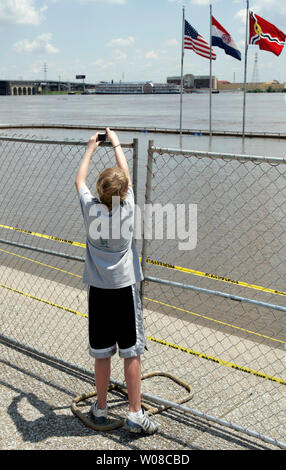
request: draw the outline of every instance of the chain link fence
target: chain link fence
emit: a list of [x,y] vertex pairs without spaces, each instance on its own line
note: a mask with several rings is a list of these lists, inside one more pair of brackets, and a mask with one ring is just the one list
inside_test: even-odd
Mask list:
[[[156,148],[150,141],[145,207],[151,207],[152,213],[145,212],[143,254],[143,266],[145,281],[142,290],[149,339],[152,343],[153,368],[166,369],[194,386],[195,392],[192,404],[197,410],[240,425],[285,442],[285,348],[286,304],[285,277],[286,189],[286,159],[208,153]],[[158,226],[163,227],[160,233]]]
[[[259,157],[224,155],[156,148],[151,141],[149,146],[145,206],[137,206],[139,236],[145,208],[143,241],[139,238],[137,242],[142,248],[142,263],[145,279],[141,285],[148,349],[143,360],[143,374],[147,375],[154,371],[166,373],[169,377],[157,375],[142,383],[143,392],[175,404],[183,397],[181,387],[169,378],[174,377],[194,388],[191,413],[247,433],[252,429],[270,443],[285,441],[285,312],[285,245],[286,221],[285,160]],[[82,390],[83,378],[89,376],[93,382],[93,361],[88,354],[87,292],[82,282],[85,236],[79,205],[74,185],[75,176],[87,143],[80,141],[54,141],[30,137],[2,136],[0,140],[1,182],[0,251],[1,340],[4,344],[83,374],[69,379],[66,386],[73,395]],[[92,190],[99,172],[114,164],[114,153],[109,143],[100,146],[92,160],[87,183]],[[135,197],[140,186],[137,182],[138,156],[138,141],[128,144],[122,144],[132,173]],[[124,382],[121,360],[114,356],[111,376],[114,381]],[[46,377],[46,369],[40,360],[36,371],[38,376]],[[66,375],[60,378],[63,387]],[[183,411],[191,410],[180,406]]]
[[[75,177],[86,148],[86,141],[55,141],[30,137],[14,136],[10,137],[2,136],[0,140],[1,182],[0,252],[1,340],[18,347],[26,347],[37,354],[60,363],[74,367],[93,376],[94,364],[88,354],[87,292],[82,280],[83,264],[85,257],[85,232],[78,199],[75,188]],[[106,167],[116,166],[114,152],[111,143],[102,143],[91,161],[87,182],[90,189],[94,192],[98,174]],[[136,139],[131,143],[122,145],[133,177],[135,198],[137,185],[136,181],[137,169],[138,143]],[[80,390],[80,382],[74,380],[67,385],[70,392],[74,394]],[[38,374],[45,374],[45,369],[39,364]]]

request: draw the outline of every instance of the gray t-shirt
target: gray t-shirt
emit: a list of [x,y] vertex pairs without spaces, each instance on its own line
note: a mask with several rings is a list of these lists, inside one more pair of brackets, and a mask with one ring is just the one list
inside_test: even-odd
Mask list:
[[127,196],[125,200],[120,203],[118,197],[116,206],[109,212],[106,206],[102,204],[99,199],[94,197],[86,185],[81,187],[78,193],[86,231],[86,256],[83,277],[83,282],[96,287],[108,289],[115,289],[125,287],[141,281],[143,276],[134,238],[134,196],[132,187],[128,188]]

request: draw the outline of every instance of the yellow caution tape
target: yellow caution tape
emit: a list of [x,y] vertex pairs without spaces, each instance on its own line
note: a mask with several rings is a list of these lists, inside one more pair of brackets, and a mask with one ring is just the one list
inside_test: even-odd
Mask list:
[[[147,258],[145,262],[158,266],[163,267],[198,276],[208,278],[249,288],[273,294],[278,295],[286,296],[286,292],[281,291],[241,281],[234,280],[221,276],[213,274],[203,272],[184,267]],[[39,237],[79,247],[86,248],[86,244],[61,238],[54,236],[39,233],[6,225],[0,224],[0,228],[6,228],[4,229],[14,230],[22,233]]]
[[82,278],[82,276],[56,267],[54,266],[49,265],[45,263],[26,257],[23,256],[6,250],[0,249],[0,252],[3,252],[10,255],[15,256],[22,259],[35,263],[48,268],[56,270],[75,277]]
[[[143,298],[147,300],[179,311],[187,313],[191,315],[199,317],[215,323],[221,324],[228,327],[242,331],[252,335],[255,335],[266,339],[284,344],[286,344],[285,341],[280,340],[249,330],[212,318],[205,315],[200,314],[178,307],[156,300],[146,297]],[[48,268],[53,269],[78,278],[82,278],[82,276],[59,268],[53,266],[48,264],[44,263],[38,261],[6,250],[0,249],[0,251],[10,255],[15,256],[20,258],[40,265]]]
[[225,277],[213,274],[203,272],[175,265],[154,260],[147,258],[146,261],[148,263],[167,268],[180,271],[186,273],[192,274],[197,276],[204,277],[233,284],[266,292],[278,295],[286,296],[286,292],[276,290],[240,281],[233,280]]
[[144,297],[146,300],[177,310],[184,312],[197,317],[205,319],[212,322],[216,323],[235,329],[245,332],[249,334],[254,335],[265,338],[266,339],[284,344],[286,344],[286,342],[281,340],[276,339],[253,331],[249,330],[218,320],[215,319],[211,317],[193,312],[185,309],[168,304],[157,300],[151,299],[147,297]]
[[41,298],[27,293],[22,291],[0,283],[0,287],[7,289],[15,293],[21,294],[22,295],[28,298],[39,301],[54,307],[64,310],[82,317],[87,318],[88,318],[88,315],[82,313],[67,307],[65,307],[55,303]]
[[[184,347],[162,340],[149,336],[146,338],[151,341],[156,342],[189,354],[195,355],[201,358],[213,361],[213,362],[244,372],[269,380],[277,382],[281,384],[286,385],[286,381],[251,369],[246,367],[240,366],[227,361],[210,356],[203,353],[199,353],[188,348]],[[0,283],[0,287],[4,288],[27,297],[44,303],[49,305],[69,312],[75,314],[84,318],[88,318],[88,315],[82,313],[77,311],[60,305],[33,295],[24,292],[6,285]]]
[[2,224],[0,224],[0,228],[4,228],[10,230],[18,231],[18,232],[38,237],[55,241],[75,246],[84,247],[85,249],[86,245],[75,241],[71,241],[66,239],[63,239],[59,237],[43,234],[36,232],[19,228],[17,228],[10,226]]
[[276,382],[283,385],[286,385],[286,381],[260,372],[243,366],[240,366],[236,364],[201,353],[195,351],[188,348],[176,345],[163,340],[158,339],[147,335],[147,339],[154,342],[159,343],[164,345],[184,352],[204,359],[209,360],[218,364],[229,367],[233,369],[237,370],[266,379],[272,381]]

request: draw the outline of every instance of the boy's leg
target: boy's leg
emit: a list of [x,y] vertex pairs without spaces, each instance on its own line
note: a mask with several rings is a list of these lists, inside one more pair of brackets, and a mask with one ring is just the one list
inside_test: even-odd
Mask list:
[[101,359],[95,359],[95,378],[96,382],[97,400],[97,409],[105,409],[107,405],[107,392],[110,379],[111,363],[111,357]]
[[158,425],[150,420],[148,416],[144,414],[144,411],[141,407],[141,359],[140,355],[135,357],[127,358],[124,359],[124,366],[126,385],[127,383],[129,406],[129,412],[125,424],[125,428],[131,432],[138,433],[144,432],[148,434],[152,434],[158,430]]
[[125,378],[127,386],[128,393],[129,407],[129,412],[138,412],[141,408],[141,359],[140,355],[135,357],[127,358],[124,359],[124,370]]

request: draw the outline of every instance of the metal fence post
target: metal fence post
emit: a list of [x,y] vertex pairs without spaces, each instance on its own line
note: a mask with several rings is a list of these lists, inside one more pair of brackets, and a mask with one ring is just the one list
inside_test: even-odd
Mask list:
[[[146,182],[145,197],[145,201],[143,221],[143,233],[142,254],[141,263],[142,267],[143,277],[145,275],[146,267],[147,240],[145,236],[146,232],[146,227],[149,222],[148,218],[146,216],[146,209],[147,205],[151,203],[151,198],[150,200],[151,194],[152,175],[153,157],[153,149],[154,141],[150,140],[148,144],[148,158],[147,165]],[[144,288],[144,279],[140,286],[140,292],[141,302],[143,306]]]
[[132,177],[133,181],[133,188],[135,204],[137,204],[138,186],[138,140],[139,139],[135,138],[133,140],[133,173]]

